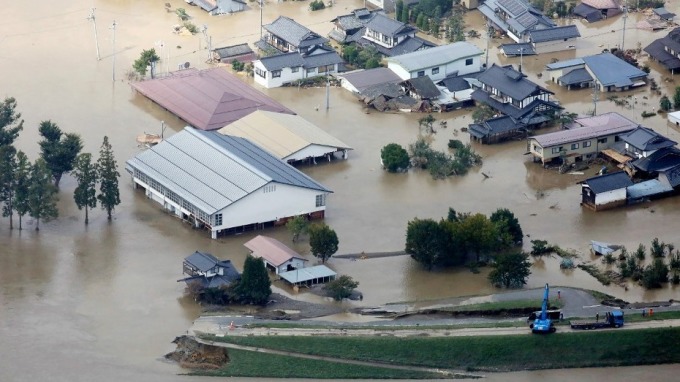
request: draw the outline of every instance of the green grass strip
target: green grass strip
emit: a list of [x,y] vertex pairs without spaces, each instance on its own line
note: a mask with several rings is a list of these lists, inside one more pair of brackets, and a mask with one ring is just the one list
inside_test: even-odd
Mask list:
[[680,328],[663,329],[594,331],[583,333],[559,333],[548,335],[530,335],[461,337],[411,337],[407,338],[387,337],[331,337],[281,336],[211,337],[216,341],[221,341],[244,345],[338,358],[382,362],[400,365],[411,365],[447,369],[511,371],[516,370],[558,368],[595,367],[674,363],[680,363]]
[[434,379],[443,378],[442,374],[359,365],[351,365],[327,361],[307,359],[295,357],[254,352],[243,350],[229,349],[230,362],[226,367],[217,370],[192,372],[191,375],[197,375],[231,377],[291,378],[342,379]]

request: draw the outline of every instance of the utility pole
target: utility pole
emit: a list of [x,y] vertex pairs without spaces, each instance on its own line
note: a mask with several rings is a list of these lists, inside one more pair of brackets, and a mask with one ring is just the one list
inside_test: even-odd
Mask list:
[[207,35],[208,26],[204,24],[202,28],[202,32],[205,38],[208,52],[208,62],[210,61],[212,57],[211,48],[211,38]]
[[622,36],[621,49],[622,53],[624,52],[625,36],[626,27],[626,23],[628,16],[628,5],[626,0],[626,6],[624,7],[623,24]]
[[520,48],[520,59],[519,72],[522,73],[523,54],[524,48],[522,48],[524,47]]
[[330,106],[330,79],[327,74],[326,94],[326,111],[328,111]]
[[488,67],[489,57],[489,50],[491,35],[492,26],[487,22],[486,26],[487,28],[487,33],[486,50],[485,65],[485,69],[489,68]]
[[597,103],[599,100],[599,86],[596,82],[592,98],[594,106],[593,112],[593,116],[596,116],[597,114]]
[[260,0],[260,40],[264,39],[263,38],[263,1],[265,0]]
[[96,47],[97,59],[99,62],[100,58],[100,53],[98,41],[97,31],[95,15],[95,8],[91,8],[91,12],[87,19],[93,22],[94,34]]
[[111,28],[113,32],[113,58],[112,75],[112,79],[115,83],[115,64],[116,50],[115,46],[116,36],[115,31],[116,33],[116,25],[117,25],[115,20],[113,20],[112,26]]

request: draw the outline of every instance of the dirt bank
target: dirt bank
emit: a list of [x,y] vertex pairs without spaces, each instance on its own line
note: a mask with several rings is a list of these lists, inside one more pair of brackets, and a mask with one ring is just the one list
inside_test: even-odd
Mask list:
[[195,338],[190,336],[179,336],[173,341],[177,346],[176,350],[165,355],[165,358],[177,362],[181,367],[189,369],[196,369],[207,370],[218,369],[226,365],[229,361],[228,350],[225,348],[197,342]]

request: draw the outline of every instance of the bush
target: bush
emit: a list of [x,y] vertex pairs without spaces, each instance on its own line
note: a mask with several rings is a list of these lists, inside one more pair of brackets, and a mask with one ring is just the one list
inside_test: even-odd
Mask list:
[[325,8],[325,5],[323,1],[321,0],[315,0],[310,3],[309,7],[311,11],[315,11],[320,10]]
[[394,143],[390,143],[384,147],[381,151],[381,155],[382,163],[385,169],[390,172],[395,172],[402,171],[408,168],[409,164],[409,156],[407,151],[403,147],[398,144]]
[[466,146],[459,140],[455,140],[453,139],[448,141],[448,147],[451,149],[455,149],[457,150],[462,148]]
[[642,118],[646,118],[651,117],[656,115],[656,113],[654,112],[643,111],[641,114]]
[[243,71],[245,68],[245,64],[235,59],[231,62],[231,64],[233,69],[238,72]]
[[359,284],[359,283],[355,281],[349,276],[343,275],[328,283],[322,288],[329,293],[329,295],[337,301],[347,298],[351,296],[354,290]]
[[176,8],[176,13],[180,20],[185,21],[189,19],[190,17],[186,12],[184,8],[178,8],[177,10]]
[[192,35],[198,33],[198,29],[193,23],[189,22],[184,22],[183,25]]

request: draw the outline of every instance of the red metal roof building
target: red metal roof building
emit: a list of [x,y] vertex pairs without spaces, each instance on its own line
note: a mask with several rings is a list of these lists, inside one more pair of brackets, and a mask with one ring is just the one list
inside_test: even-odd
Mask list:
[[204,70],[189,69],[173,72],[166,77],[138,82],[131,84],[134,89],[196,128],[203,130],[217,130],[257,110],[262,110],[290,114],[297,114],[278,102],[243,82],[237,77],[220,68],[213,68]]

